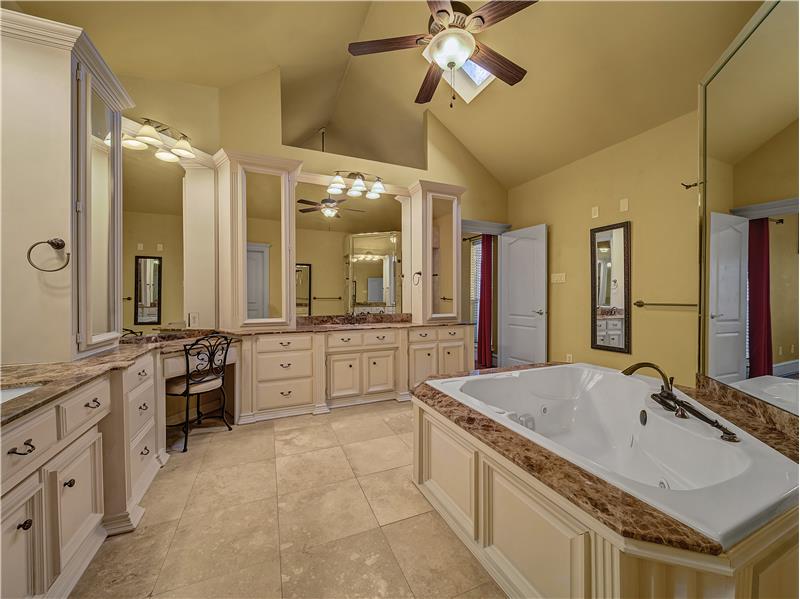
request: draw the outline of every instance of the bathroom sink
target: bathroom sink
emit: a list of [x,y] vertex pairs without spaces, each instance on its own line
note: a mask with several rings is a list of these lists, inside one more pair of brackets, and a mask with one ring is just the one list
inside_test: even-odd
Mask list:
[[3,403],[7,401],[23,395],[40,387],[42,385],[34,385],[28,386],[21,387],[0,389],[0,403]]

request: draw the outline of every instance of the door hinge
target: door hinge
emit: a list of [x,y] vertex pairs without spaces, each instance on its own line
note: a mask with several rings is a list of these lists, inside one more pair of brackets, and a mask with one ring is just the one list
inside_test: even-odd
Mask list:
[[76,212],[80,213],[83,209],[83,206],[81,201],[76,201],[75,208]]
[[76,341],[79,345],[80,344],[83,342],[83,337],[82,333],[77,333],[76,336]]
[[76,67],[76,80],[80,81],[83,79],[82,70],[82,69],[79,63]]

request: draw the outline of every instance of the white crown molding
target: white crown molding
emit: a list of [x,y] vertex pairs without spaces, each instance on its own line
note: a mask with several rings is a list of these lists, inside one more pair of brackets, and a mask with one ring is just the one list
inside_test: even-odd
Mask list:
[[419,180],[419,181],[410,186],[409,190],[413,194],[422,191],[428,193],[459,197],[466,191],[466,188],[461,186],[424,180]]
[[71,51],[82,33],[82,29],[69,25],[33,16],[7,9],[0,9],[0,35],[61,49]]
[[731,209],[732,214],[750,219],[754,219],[798,213],[798,198],[788,198],[790,199],[779,200],[765,203],[746,206]]
[[487,221],[471,220],[462,219],[461,223],[462,233],[488,234],[498,236],[512,229],[510,224],[499,223]]
[[110,99],[112,108],[120,112],[135,107],[134,102],[84,31],[75,42],[74,52],[80,62],[86,65],[95,75],[93,85],[102,88]]

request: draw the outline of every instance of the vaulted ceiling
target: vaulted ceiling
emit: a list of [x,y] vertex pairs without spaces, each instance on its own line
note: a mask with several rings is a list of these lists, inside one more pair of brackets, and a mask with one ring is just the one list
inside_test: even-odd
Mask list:
[[18,6],[29,13],[84,27],[117,74],[147,79],[172,80],[220,88],[279,67],[281,71],[284,143],[318,148],[318,128],[328,126],[330,151],[412,166],[425,166],[423,112],[428,108],[501,183],[509,188],[694,109],[698,82],[757,8],[757,2],[654,2],[578,2],[542,1],[478,35],[480,40],[527,69],[526,79],[512,88],[496,80],[468,106],[459,100],[449,109],[449,87],[441,84],[429,106],[413,103],[427,65],[418,49],[351,58],[346,51],[348,42],[425,32],[429,13],[424,2],[20,2]]

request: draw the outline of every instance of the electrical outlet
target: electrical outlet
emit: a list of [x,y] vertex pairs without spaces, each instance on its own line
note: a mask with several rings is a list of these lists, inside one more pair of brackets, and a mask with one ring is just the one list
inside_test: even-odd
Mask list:
[[591,214],[593,219],[599,217],[599,207],[597,206],[593,206],[591,210]]
[[195,327],[198,325],[199,317],[199,313],[197,312],[190,312],[188,316],[189,316],[188,321],[189,319],[189,327]]
[[793,344],[791,345],[790,354],[793,355],[795,354],[795,345]]
[[567,353],[566,356],[566,362],[569,363],[573,363],[573,356],[571,353]]
[[781,356],[783,355],[783,348],[782,346],[778,346],[778,355]]
[[566,274],[564,273],[552,273],[551,276],[551,283],[557,284],[561,283],[565,283],[566,279]]
[[619,210],[620,212],[624,212],[628,211],[629,207],[629,202],[628,198],[621,198],[619,201]]
[[156,250],[160,252],[163,251],[164,247],[162,243],[157,243],[156,246]]
[[144,244],[142,243],[137,243],[137,250],[139,251],[143,251],[144,249]]

